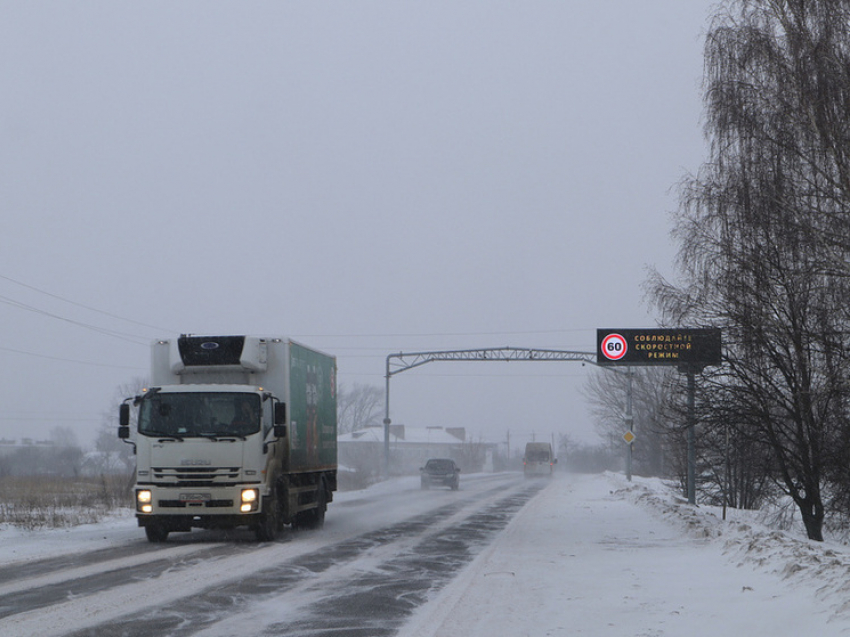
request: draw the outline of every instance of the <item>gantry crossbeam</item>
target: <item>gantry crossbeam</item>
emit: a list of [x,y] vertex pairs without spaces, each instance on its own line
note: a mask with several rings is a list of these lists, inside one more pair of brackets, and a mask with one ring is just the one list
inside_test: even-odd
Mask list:
[[575,361],[591,363],[596,363],[596,354],[587,352],[553,350],[545,349],[502,347],[494,348],[398,353],[388,355],[387,360],[387,377],[394,375],[430,362],[441,361]]
[[389,441],[389,427],[391,423],[389,412],[390,380],[393,375],[418,367],[431,362],[447,361],[570,361],[596,364],[596,353],[528,348],[500,347],[494,348],[397,353],[388,355],[386,361],[385,419],[384,420],[385,474],[388,474],[390,446]]

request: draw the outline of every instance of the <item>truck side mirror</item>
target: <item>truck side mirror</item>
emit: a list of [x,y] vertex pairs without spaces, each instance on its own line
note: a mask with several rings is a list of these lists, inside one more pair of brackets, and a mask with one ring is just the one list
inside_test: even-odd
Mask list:
[[286,438],[286,425],[281,424],[279,425],[275,425],[273,429],[273,433],[275,438]]
[[118,431],[118,438],[122,440],[128,439],[130,434],[129,426],[119,426]]
[[122,427],[128,427],[130,420],[130,406],[126,403],[122,403],[119,408],[119,425]]
[[281,402],[277,402],[274,406],[274,425],[285,425],[286,421],[286,404]]

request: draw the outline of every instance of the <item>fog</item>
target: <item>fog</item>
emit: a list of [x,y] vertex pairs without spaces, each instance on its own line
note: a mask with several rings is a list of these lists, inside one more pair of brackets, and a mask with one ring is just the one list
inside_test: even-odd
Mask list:
[[[182,333],[285,335],[338,356],[339,382],[383,385],[386,356],[395,352],[511,346],[594,351],[596,327],[652,327],[656,322],[641,287],[651,266],[673,275],[669,214],[676,206],[675,184],[702,161],[701,109],[702,39],[712,3],[665,0],[651,3],[483,2],[180,2],[0,2],[0,325],[0,438],[45,437],[57,426],[73,428],[86,444],[113,411],[117,387],[146,375],[150,340]],[[591,369],[576,363],[436,363],[393,377],[391,415],[396,424],[464,426],[473,438],[523,440],[564,434],[591,439],[593,429],[580,390]]]

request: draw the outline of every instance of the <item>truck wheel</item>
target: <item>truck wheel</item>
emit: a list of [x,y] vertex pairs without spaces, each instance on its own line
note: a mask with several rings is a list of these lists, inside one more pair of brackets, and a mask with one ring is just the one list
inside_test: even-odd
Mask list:
[[255,532],[256,539],[261,542],[269,542],[274,541],[277,537],[280,526],[279,519],[280,514],[279,509],[276,489],[273,489],[269,496],[263,500],[263,510],[259,517]]
[[153,524],[149,524],[144,527],[148,541],[154,543],[161,543],[166,541],[170,531],[164,527],[161,523],[155,523]]

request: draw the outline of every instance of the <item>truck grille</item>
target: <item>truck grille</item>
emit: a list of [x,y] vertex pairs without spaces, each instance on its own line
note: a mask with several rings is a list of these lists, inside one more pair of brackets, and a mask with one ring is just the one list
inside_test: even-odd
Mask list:
[[233,500],[211,500],[207,502],[199,503],[190,503],[178,500],[160,500],[158,503],[161,508],[186,508],[191,507],[220,508],[232,508],[234,504]]
[[190,487],[219,486],[234,486],[239,476],[239,467],[216,468],[208,467],[199,468],[193,467],[167,468],[155,467],[151,469],[153,482],[159,486]]

